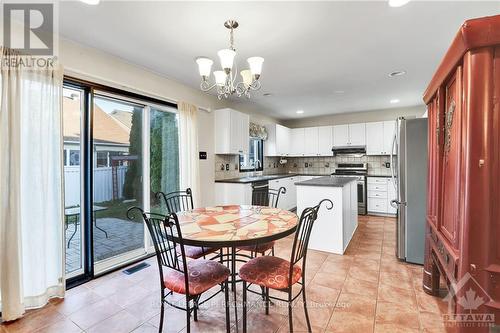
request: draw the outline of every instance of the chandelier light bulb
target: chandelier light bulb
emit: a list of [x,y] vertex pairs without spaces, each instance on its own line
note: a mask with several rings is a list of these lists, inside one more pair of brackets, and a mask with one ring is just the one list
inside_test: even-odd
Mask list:
[[228,49],[223,49],[217,52],[220,59],[221,67],[227,72],[228,72],[232,69],[234,60],[236,53],[234,50]]
[[199,57],[195,60],[198,65],[200,77],[201,76],[205,78],[209,77],[211,72],[211,68],[213,64],[213,62],[211,59],[204,57]]
[[259,80],[262,70],[264,58],[260,57],[251,57],[247,59],[250,68],[238,72],[238,66],[234,63],[236,54],[234,46],[234,31],[239,25],[237,21],[233,20],[227,20],[223,26],[229,30],[230,35],[228,48],[219,50],[217,53],[220,61],[221,69],[213,72],[214,81],[210,79],[213,62],[209,57],[202,56],[195,59],[201,77],[200,88],[203,92],[215,91],[219,100],[233,96],[251,98],[251,91],[256,91],[261,89],[261,81]]
[[247,59],[247,61],[249,64],[251,73],[256,77],[257,80],[260,75],[261,75],[263,62],[264,62],[264,58],[260,57],[251,57]]
[[252,79],[252,74],[250,70],[246,69],[241,71],[240,74],[242,78],[244,85],[247,87],[251,85],[253,80]]
[[216,85],[220,86],[224,86],[226,82],[226,80],[227,74],[223,71],[215,71],[213,72],[215,79]]

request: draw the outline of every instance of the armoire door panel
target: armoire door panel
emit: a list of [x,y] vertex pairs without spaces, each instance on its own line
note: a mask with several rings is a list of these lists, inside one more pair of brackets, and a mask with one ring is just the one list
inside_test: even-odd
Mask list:
[[457,249],[458,233],[458,224],[460,205],[460,186],[462,146],[461,143],[462,136],[461,129],[461,118],[462,100],[460,92],[461,90],[461,80],[462,72],[461,67],[458,67],[455,73],[451,78],[446,86],[445,95],[444,123],[442,127],[444,132],[443,141],[444,152],[443,150],[442,207],[441,232],[450,242],[453,247]]

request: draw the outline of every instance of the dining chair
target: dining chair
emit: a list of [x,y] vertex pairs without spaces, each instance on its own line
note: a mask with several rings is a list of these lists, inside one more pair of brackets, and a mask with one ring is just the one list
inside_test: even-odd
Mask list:
[[[197,321],[197,313],[199,306],[216,296],[219,292],[224,291],[225,297],[226,332],[230,332],[228,282],[229,268],[213,260],[197,259],[187,260],[184,243],[177,215],[173,212],[165,216],[158,214],[144,212],[140,207],[130,207],[127,212],[127,218],[135,220],[134,212],[140,213],[147,227],[154,245],[158,265],[161,290],[161,304],[159,332],[163,330],[164,312],[165,303],[175,308],[186,311],[187,332],[190,332],[190,318],[193,311],[194,321]],[[168,301],[167,297],[175,293],[185,295],[185,308]],[[201,294],[220,284],[221,290],[200,302]],[[179,248],[181,255],[176,254]]]
[[[277,208],[280,196],[280,194],[285,194],[286,192],[285,186],[278,189],[270,189],[266,192],[259,192],[257,191],[252,194],[252,205],[261,206],[267,206]],[[251,252],[251,258],[255,257],[257,253],[264,255],[269,250],[271,250],[271,255],[274,255],[274,247],[275,241],[255,245],[243,246],[236,247],[238,250],[242,250]]]
[[[307,208],[303,210],[296,229],[292,248],[290,261],[274,256],[261,256],[252,259],[242,266],[239,271],[239,276],[243,283],[243,332],[246,333],[247,323],[247,291],[258,293],[247,288],[253,284],[265,288],[266,297],[264,298],[265,306],[265,313],[269,315],[269,307],[270,299],[274,299],[280,301],[288,303],[289,332],[293,332],[292,308],[293,303],[302,293],[304,311],[307,324],[308,332],[311,332],[311,326],[307,308],[306,298],[305,281],[306,264],[308,244],[311,232],[319,210],[323,202],[328,203],[327,209],[333,209],[333,202],[328,199],[323,199],[316,206]],[[285,299],[269,295],[269,289],[272,289],[287,293],[288,297]],[[297,283],[301,286],[296,295],[292,295],[292,287]]]
[[[192,195],[192,191],[189,187],[184,191],[176,191],[165,194],[165,193],[160,191],[155,194],[156,198],[160,200],[162,198],[165,204],[168,213],[173,213],[181,211],[185,211],[194,209],[193,199]],[[187,257],[194,259],[203,258],[205,259],[206,255],[213,253],[220,250],[219,248],[213,248],[193,246],[185,245],[185,252]],[[177,249],[178,254],[180,254],[180,248]]]

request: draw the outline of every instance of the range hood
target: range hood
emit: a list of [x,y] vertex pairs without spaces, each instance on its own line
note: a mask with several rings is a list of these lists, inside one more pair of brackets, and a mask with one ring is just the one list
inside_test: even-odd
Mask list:
[[335,146],[332,148],[333,156],[340,155],[362,156],[366,155],[366,147],[364,146]]

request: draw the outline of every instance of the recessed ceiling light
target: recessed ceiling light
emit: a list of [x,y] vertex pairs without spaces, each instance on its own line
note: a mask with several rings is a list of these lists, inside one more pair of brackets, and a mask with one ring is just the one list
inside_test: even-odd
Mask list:
[[82,2],[89,5],[95,5],[99,4],[100,0],[79,0]]
[[411,0],[389,0],[388,2],[390,7],[401,7],[407,4]]
[[399,71],[394,71],[388,74],[389,77],[393,77],[402,76],[406,74],[407,72],[404,70],[397,70]]
[[305,112],[302,110],[297,110],[296,113],[298,114],[302,114]]
[[398,99],[391,99],[390,102],[392,104],[396,104],[400,102],[400,100]]

